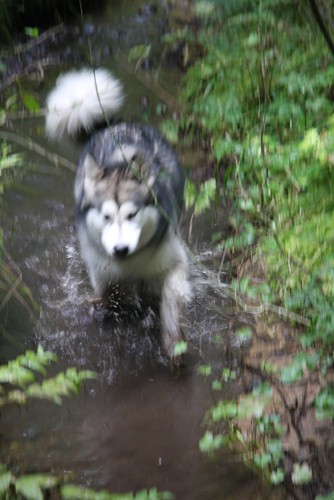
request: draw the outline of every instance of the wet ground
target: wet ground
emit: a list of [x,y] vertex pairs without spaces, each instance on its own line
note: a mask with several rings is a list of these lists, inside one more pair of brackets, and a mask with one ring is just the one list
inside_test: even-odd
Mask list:
[[[216,210],[194,221],[190,248],[193,253],[192,276],[195,298],[185,317],[190,344],[186,367],[179,373],[171,372],[160,345],[158,318],[149,304],[138,304],[135,297],[126,297],[106,322],[93,315],[88,299],[91,294],[87,278],[78,255],[74,223],[72,189],[74,172],[65,168],[57,168],[44,158],[25,150],[25,160],[30,167],[22,182],[6,193],[4,204],[4,220],[6,248],[23,273],[23,277],[39,307],[34,318],[12,298],[1,318],[0,354],[2,363],[39,344],[57,354],[60,363],[50,368],[49,375],[69,366],[94,369],[99,375],[99,381],[86,383],[79,395],[65,401],[61,407],[42,401],[30,400],[26,408],[6,407],[1,414],[1,444],[0,461],[14,466],[24,473],[48,471],[69,477],[71,481],[96,489],[105,488],[112,492],[135,491],[153,486],[174,493],[177,499],[213,499],[268,498],[268,493],[257,478],[227,449],[214,459],[199,452],[198,441],[205,431],[205,413],[213,402],[213,396],[206,380],[197,370],[202,363],[210,363],[218,374],[225,367],[233,368],[239,376],[240,346],[234,336],[234,326],[248,322],[246,317],[233,317],[227,312],[229,304],[201,272],[199,263],[214,268],[209,237],[216,226],[221,227],[224,213]],[[105,13],[88,19],[84,30],[89,39],[90,52],[97,65],[102,63],[123,80],[128,98],[121,117],[157,124],[160,118],[155,111],[159,98],[116,62],[114,47],[126,52],[131,46],[141,43],[156,43],[162,31],[168,29],[167,16],[144,6],[137,8],[144,2],[133,2],[129,11],[107,8]],[[69,142],[57,147],[43,140],[43,120],[27,119],[14,127],[48,148],[75,163],[80,147]],[[181,77],[179,70],[161,66],[158,83],[174,94]],[[185,166],[196,178],[196,169],[203,167],[203,158],[191,152],[179,151],[181,158],[192,158]],[[223,384],[222,399],[233,398],[242,390],[241,378]],[[46,82],[38,87],[41,103],[59,71],[57,66],[46,73]],[[88,48],[87,39],[75,37],[80,55],[75,57],[77,63]],[[185,214],[182,228],[186,239],[188,233],[189,215]],[[158,52],[156,44],[152,57],[155,61]]]

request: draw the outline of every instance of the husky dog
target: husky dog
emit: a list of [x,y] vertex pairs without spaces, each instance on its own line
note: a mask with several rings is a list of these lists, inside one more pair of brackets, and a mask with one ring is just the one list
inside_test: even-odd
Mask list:
[[[144,282],[159,292],[163,345],[168,356],[175,362],[174,345],[183,338],[180,323],[184,305],[191,299],[191,291],[188,279],[188,264],[185,249],[179,237],[177,227],[183,203],[184,176],[173,151],[153,127],[122,123],[94,133],[84,148],[80,157],[74,187],[79,241],[82,255],[88,270],[92,286],[96,294],[106,301],[111,287],[116,284]],[[90,132],[100,122],[108,123],[109,117],[118,110],[123,101],[122,86],[106,69],[94,70],[84,69],[61,75],[58,79],[55,87],[47,99],[46,133],[50,138],[59,140],[65,135],[74,136],[83,131]]]

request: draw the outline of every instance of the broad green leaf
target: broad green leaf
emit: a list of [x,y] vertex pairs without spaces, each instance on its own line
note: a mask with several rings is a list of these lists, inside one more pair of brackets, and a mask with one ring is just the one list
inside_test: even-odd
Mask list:
[[28,92],[24,92],[23,95],[23,103],[27,110],[31,112],[38,111],[40,108],[39,102],[36,99],[32,94]]
[[22,495],[29,500],[43,500],[43,496],[42,489],[54,487],[58,482],[58,478],[47,474],[33,474],[19,477],[15,481],[15,488],[17,493]]
[[292,476],[291,476],[293,484],[301,485],[308,484],[312,479],[312,470],[307,463],[300,464],[298,463],[294,463],[293,465],[293,469]]
[[39,35],[39,29],[36,27],[25,27],[24,31],[26,35],[31,37],[33,38],[37,38]]
[[281,483],[284,481],[285,477],[285,473],[283,469],[282,468],[278,468],[278,469],[271,472],[270,477],[271,483],[276,485]]
[[174,351],[173,353],[176,357],[181,355],[187,352],[188,346],[188,345],[186,341],[180,341],[176,343],[174,347]]
[[202,365],[198,367],[198,373],[204,376],[210,376],[212,372],[212,368],[211,365]]
[[138,45],[131,48],[128,55],[128,59],[129,61],[141,59],[148,58],[151,51],[151,45],[140,44],[142,45]]
[[12,476],[11,472],[7,471],[1,471],[0,474],[0,495],[5,494],[7,491],[11,483],[12,477]]

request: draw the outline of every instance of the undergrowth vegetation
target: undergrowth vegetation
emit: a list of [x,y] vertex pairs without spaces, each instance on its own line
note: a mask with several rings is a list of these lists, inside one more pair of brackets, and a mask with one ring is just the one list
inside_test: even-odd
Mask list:
[[[39,346],[36,352],[30,350],[4,365],[0,365],[0,409],[6,405],[13,404],[22,406],[27,404],[29,399],[34,398],[41,400],[47,400],[59,405],[63,404],[63,399],[79,392],[82,382],[97,378],[96,374],[89,370],[78,370],[72,367],[52,377],[47,377],[47,369],[50,364],[57,361],[56,355],[45,351]],[[67,479],[48,472],[28,474],[22,472],[19,463],[11,469],[6,465],[0,463],[0,499],[21,498],[39,500],[46,498],[58,498],[69,500],[80,498],[84,499],[105,500],[156,500],[171,499],[170,493],[164,492],[159,492],[154,488],[133,493],[114,494],[105,490],[95,491],[93,489],[70,483],[65,484]]]
[[[203,47],[204,56],[188,69],[182,95],[185,112],[177,126],[188,137],[196,138],[199,132],[206,137],[209,152],[215,163],[215,176],[218,188],[226,190],[234,205],[230,217],[231,236],[223,241],[223,235],[214,235],[213,245],[216,250],[223,248],[223,256],[233,256],[241,252],[265,264],[265,282],[258,289],[257,304],[278,304],[294,321],[300,317],[302,325],[294,323],[299,337],[297,347],[286,365],[279,368],[269,359],[266,366],[259,369],[260,378],[267,383],[241,402],[220,402],[208,413],[211,424],[228,419],[231,423],[229,436],[223,438],[208,431],[201,442],[201,448],[211,451],[233,438],[245,444],[245,440],[235,425],[236,419],[251,418],[257,430],[257,439],[266,445],[258,448],[252,460],[274,483],[280,483],[286,478],[295,485],[312,482],[312,466],[308,463],[303,464],[294,456],[292,471],[283,470],[282,430],[275,412],[271,416],[262,404],[254,403],[273,390],[274,385],[289,386],[292,392],[297,383],[308,384],[312,377],[317,376],[317,388],[308,407],[315,405],[318,418],[334,418],[334,390],[329,378],[333,368],[334,315],[334,256],[333,252],[334,230],[333,194],[334,142],[334,74],[333,57],[312,13],[309,1],[283,0],[223,2],[195,2],[195,9],[202,14],[202,27],[195,41]],[[253,302],[256,294],[247,274],[231,285]],[[325,9],[326,3],[318,2]]]

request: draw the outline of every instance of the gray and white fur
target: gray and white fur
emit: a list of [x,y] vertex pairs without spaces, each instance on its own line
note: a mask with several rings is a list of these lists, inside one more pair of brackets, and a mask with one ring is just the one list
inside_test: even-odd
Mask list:
[[[185,249],[178,232],[178,224],[183,204],[184,176],[174,152],[153,127],[122,123],[102,130],[93,134],[81,153],[74,188],[78,231],[81,253],[88,270],[92,286],[96,294],[104,300],[108,299],[108,292],[114,284],[143,282],[159,290],[163,345],[168,356],[175,362],[174,345],[183,338],[180,323],[185,305],[191,298],[191,289],[188,279],[188,263]],[[46,122],[46,132],[49,138],[60,140],[65,134],[75,136],[81,131],[91,131],[96,123],[107,120],[121,106],[123,99],[121,84],[106,70],[84,70],[63,75],[57,81],[56,86],[47,99],[48,112]]]

